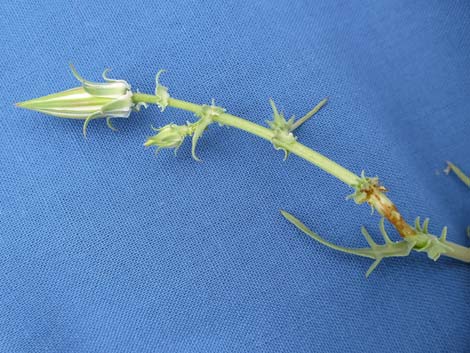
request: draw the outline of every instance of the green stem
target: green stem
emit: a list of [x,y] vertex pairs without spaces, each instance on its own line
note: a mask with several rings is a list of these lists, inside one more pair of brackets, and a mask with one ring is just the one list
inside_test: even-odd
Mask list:
[[[279,146],[296,155],[310,162],[330,174],[334,176],[351,187],[356,184],[359,177],[342,166],[313,150],[300,143],[296,142],[289,144],[285,144],[278,142]],[[272,130],[246,120],[227,113],[214,117],[214,121],[224,125],[234,127],[248,132],[269,141],[273,139],[274,135]],[[188,111],[196,114],[201,111],[202,106],[200,105],[173,98],[168,98],[168,106]],[[156,96],[146,94],[136,93],[133,96],[134,102],[156,103]]]
[[452,252],[442,254],[444,255],[452,258],[458,260],[468,263],[470,263],[470,249],[469,247],[465,247],[461,245],[452,242],[446,241],[446,243],[445,244],[451,248]]
[[[310,162],[343,182],[349,186],[354,188],[360,179],[357,175],[319,153],[298,142],[288,143],[277,141],[278,146]],[[368,201],[372,206],[394,226],[402,237],[407,238],[413,237],[417,234],[414,228],[409,225],[403,218],[392,201],[382,192],[373,195]],[[272,130],[238,117],[227,113],[212,116],[214,122],[240,129],[262,138],[268,141],[272,142],[274,135]],[[465,262],[470,262],[470,249],[451,242],[446,242],[447,245],[452,248],[451,252],[441,254]],[[198,114],[204,106],[181,100],[169,97],[168,100],[168,106]],[[136,103],[142,103],[157,104],[158,96],[139,93],[133,93],[133,101]],[[318,111],[327,100],[321,102],[314,110]],[[302,123],[314,114],[308,113]],[[423,244],[417,244],[418,247]]]

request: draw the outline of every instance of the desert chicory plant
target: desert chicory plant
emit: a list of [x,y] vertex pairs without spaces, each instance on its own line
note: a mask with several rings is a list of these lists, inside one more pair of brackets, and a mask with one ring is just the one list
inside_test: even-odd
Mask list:
[[[470,264],[470,249],[447,240],[447,227],[443,227],[439,237],[428,232],[429,218],[421,222],[418,216],[412,225],[405,220],[395,205],[385,194],[386,188],[380,184],[378,177],[367,177],[364,172],[357,175],[319,153],[298,142],[295,130],[309,119],[325,105],[327,100],[323,100],[302,118],[295,121],[294,117],[287,119],[278,110],[272,99],[270,103],[273,111],[273,120],[267,122],[268,127],[264,127],[228,113],[222,108],[215,105],[213,100],[212,105],[201,105],[170,97],[167,88],[159,83],[160,71],[156,74],[156,87],[154,95],[132,92],[129,84],[122,80],[111,80],[103,73],[104,83],[95,83],[84,80],[72,67],[73,74],[82,83],[81,87],[20,103],[16,106],[60,117],[84,120],[83,131],[84,135],[90,119],[105,118],[111,129],[110,118],[128,118],[132,110],[138,111],[140,107],[156,103],[162,112],[168,107],[184,110],[193,113],[197,118],[195,122],[184,125],[169,124],[159,128],[154,136],[148,138],[144,146],[157,146],[157,152],[164,148],[177,150],[182,144],[186,137],[192,137],[192,155],[195,160],[199,160],[196,154],[196,146],[204,131],[211,125],[215,123],[240,129],[271,142],[275,149],[284,151],[284,160],[290,154],[297,155],[335,177],[352,188],[354,192],[347,197],[357,204],[366,203],[382,217],[379,223],[379,228],[384,240],[384,244],[378,245],[363,226],[361,230],[370,247],[364,248],[346,248],[329,242],[311,230],[298,219],[286,211],[281,211],[282,215],[300,230],[327,247],[350,254],[370,258],[374,260],[366,274],[367,277],[384,258],[408,256],[411,251],[426,252],[429,258],[435,261],[441,256],[447,256]],[[391,223],[403,239],[394,243],[385,231],[385,220]],[[463,182],[470,186],[470,180],[453,163],[448,163],[449,170],[454,171]]]

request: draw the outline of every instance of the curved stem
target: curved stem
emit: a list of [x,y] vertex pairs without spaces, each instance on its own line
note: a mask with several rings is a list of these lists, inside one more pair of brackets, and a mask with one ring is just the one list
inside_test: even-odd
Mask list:
[[[360,177],[342,166],[319,153],[298,142],[286,143],[280,141],[276,144],[285,150],[306,160],[330,174],[349,186],[354,188],[360,179]],[[411,238],[417,235],[416,230],[406,222],[392,201],[382,192],[378,192],[370,195],[367,202],[392,224],[403,238]],[[274,135],[272,130],[238,117],[227,113],[213,116],[213,121],[228,126],[235,127],[272,142]],[[168,106],[198,114],[204,106],[193,103],[169,97],[168,100]],[[442,254],[465,262],[470,262],[470,249],[450,242],[446,242],[454,251]],[[133,93],[133,99],[134,103],[142,103],[157,104],[158,96],[139,93]],[[417,247],[423,246],[417,238]]]
[[[356,184],[359,177],[355,174],[333,161],[300,143],[296,142],[291,144],[284,144],[279,141],[279,145],[287,150],[291,153],[296,155],[310,162],[330,174],[334,176],[349,186]],[[224,125],[234,127],[245,131],[269,141],[273,139],[274,135],[272,130],[246,120],[227,113],[224,113],[213,118],[214,121]],[[174,98],[168,98],[168,106],[188,111],[197,114],[203,106]],[[146,94],[136,93],[133,96],[134,102],[156,103],[156,96]]]

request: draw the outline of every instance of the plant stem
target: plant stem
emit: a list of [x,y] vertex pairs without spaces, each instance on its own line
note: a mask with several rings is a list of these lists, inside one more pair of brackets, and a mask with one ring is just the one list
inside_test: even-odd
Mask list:
[[470,263],[470,249],[469,247],[465,247],[461,245],[451,242],[446,241],[446,245],[448,245],[452,250],[452,252],[447,253],[443,254],[443,255],[468,263]]
[[[277,145],[291,153],[296,155],[310,162],[343,182],[349,186],[354,188],[360,179],[357,175],[321,154],[298,142],[288,143],[277,141]],[[403,238],[412,238],[417,234],[415,229],[406,222],[392,201],[382,192],[377,192],[370,195],[367,202],[392,224]],[[213,116],[213,121],[228,126],[235,127],[272,142],[274,135],[272,130],[233,115],[226,113]],[[168,106],[198,114],[204,106],[181,100],[169,97],[168,100]],[[445,243],[451,247],[453,251],[444,255],[466,262],[470,262],[470,249],[450,242]],[[155,95],[144,94],[140,93],[133,93],[133,101],[136,103],[143,103],[156,104],[158,99]],[[423,244],[416,243],[416,247],[421,247]],[[312,115],[307,114],[306,120]],[[316,111],[321,108],[321,104]]]
[[[312,163],[340,180],[351,187],[356,184],[359,177],[350,171],[319,153],[297,142],[290,144],[283,144],[279,141],[279,145],[292,153]],[[214,121],[224,125],[234,127],[245,131],[269,141],[273,139],[274,135],[272,130],[246,120],[227,113],[225,113],[214,117]],[[185,110],[196,114],[201,111],[202,106],[200,105],[173,98],[168,98],[168,106],[179,109]],[[156,96],[138,93],[134,93],[133,98],[134,102],[156,103]]]

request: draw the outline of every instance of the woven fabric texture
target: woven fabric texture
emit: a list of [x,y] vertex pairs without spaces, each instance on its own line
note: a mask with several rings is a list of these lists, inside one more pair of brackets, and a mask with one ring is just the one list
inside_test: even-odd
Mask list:
[[154,106],[113,123],[120,131],[112,132],[102,119],[90,122],[87,140],[81,134],[82,123],[15,108],[14,103],[78,86],[67,65],[72,61],[83,76],[95,82],[106,67],[114,68],[109,76],[127,80],[136,91],[153,93],[155,73],[162,68],[168,70],[160,79],[174,97],[207,104],[212,100],[230,112],[260,124],[271,118],[270,97],[287,116],[302,116],[324,97],[330,97],[328,105],[298,131],[299,140],[359,174],[378,175],[407,220],[430,216],[430,230],[436,234],[447,224],[449,240],[468,246],[465,230],[470,221],[470,190],[455,177],[443,174],[446,159],[453,161],[470,174],[470,4],[468,0],[368,1],[281,1],[277,0],[209,1],[3,0],[0,4],[0,103],[0,349],[0,353],[53,352],[457,352],[470,352],[470,265],[442,257],[436,264],[420,254],[384,261],[367,281],[364,275],[371,261],[329,250],[298,231],[279,214],[280,208],[289,211],[328,240],[346,246],[367,246],[359,231],[362,224],[379,240],[378,215],[345,199],[352,189],[294,155],[282,162],[283,152],[274,150],[271,144],[237,129],[210,126],[197,147],[202,163],[193,162],[187,141],[176,156],[164,150],[157,157],[142,144],[152,133],[151,127],[194,120],[191,114],[168,108],[163,114]]

